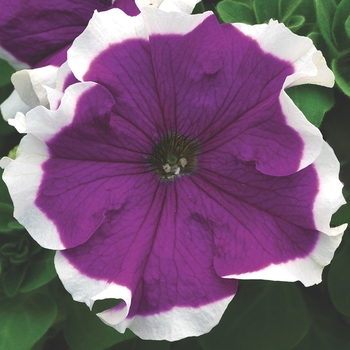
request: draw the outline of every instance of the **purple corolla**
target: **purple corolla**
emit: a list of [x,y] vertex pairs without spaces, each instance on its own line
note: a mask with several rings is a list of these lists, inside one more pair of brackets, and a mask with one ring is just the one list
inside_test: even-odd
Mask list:
[[129,17],[118,8],[95,14],[84,32],[76,39],[68,53],[68,66],[78,82],[64,87],[63,91],[49,90],[48,97],[52,110],[39,105],[24,117],[12,120],[12,124],[28,134],[21,141],[16,160],[3,159],[4,177],[15,205],[15,216],[43,247],[58,250],[55,260],[58,275],[75,300],[85,302],[90,308],[96,300],[108,298],[122,299],[118,305],[99,314],[102,320],[123,333],[127,327],[142,338],[175,340],[205,333],[218,323],[225,309],[237,291],[237,279],[260,279],[301,282],[307,286],[320,282],[323,267],[331,261],[346,226],[330,227],[330,216],[343,204],[342,185],[338,179],[339,163],[317,128],[310,124],[284,91],[288,87],[308,83],[332,86],[333,76],[321,54],[309,39],[297,36],[275,20],[263,25],[219,24],[213,14],[192,15],[144,8],[139,16]]

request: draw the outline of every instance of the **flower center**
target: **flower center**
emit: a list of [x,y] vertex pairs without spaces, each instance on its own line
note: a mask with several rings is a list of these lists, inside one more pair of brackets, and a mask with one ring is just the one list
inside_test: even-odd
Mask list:
[[161,179],[168,180],[173,180],[178,177],[187,174],[189,174],[195,171],[197,164],[197,156],[199,152],[199,143],[197,139],[192,139],[177,132],[171,132],[173,133],[168,133],[161,138],[159,142],[155,145],[148,159],[151,168]]

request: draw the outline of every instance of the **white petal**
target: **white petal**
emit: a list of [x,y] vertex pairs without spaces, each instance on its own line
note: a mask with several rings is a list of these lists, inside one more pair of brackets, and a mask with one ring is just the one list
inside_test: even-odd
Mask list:
[[21,113],[25,114],[32,108],[26,104],[21,98],[16,90],[14,90],[11,94],[1,105],[1,112],[3,116],[3,117],[6,121],[10,119],[10,118],[14,118],[17,112],[21,112]]
[[121,299],[125,301],[125,306],[117,311],[113,310],[107,310],[97,314],[105,323],[124,333],[126,328],[130,328],[134,333],[143,339],[162,340],[175,341],[190,336],[197,336],[209,332],[219,321],[232,298],[232,296],[213,303],[198,308],[184,307],[175,307],[169,311],[149,316],[137,316],[130,318],[126,318],[129,311],[132,298],[131,292],[127,287],[104,281],[91,278],[84,275],[72,266],[66,258],[58,251],[55,257],[55,266],[60,279],[69,293],[72,294],[74,300],[86,303],[91,309],[95,301],[101,299],[110,298]]
[[[143,18],[139,15],[134,17],[129,16],[119,9],[113,9],[104,12],[100,12],[95,11],[93,16],[84,32],[79,36],[77,37],[72,46],[67,52],[69,66],[77,78],[82,81],[84,75],[88,69],[93,59],[100,53],[107,49],[112,43],[118,43],[131,38],[147,38],[147,34],[145,30]],[[93,46],[94,50],[89,49]]]
[[14,216],[28,231],[31,235],[41,246],[51,249],[62,249],[64,248],[55,225],[36,207],[35,202],[43,173],[42,168],[42,164],[49,158],[47,146],[32,135],[26,135],[21,141],[17,151],[17,156],[15,160],[6,165],[3,175],[3,179],[7,186],[12,199],[14,203]]
[[16,90],[20,96],[23,101],[29,106],[33,108],[39,105],[48,106],[47,94],[44,86],[55,87],[56,81],[56,77],[58,68],[53,66],[47,66],[35,69],[27,70],[22,70],[17,72],[13,74],[11,80],[14,85]]

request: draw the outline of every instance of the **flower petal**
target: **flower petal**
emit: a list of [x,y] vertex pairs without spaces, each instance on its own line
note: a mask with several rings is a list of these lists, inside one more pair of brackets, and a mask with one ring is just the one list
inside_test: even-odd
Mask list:
[[[194,16],[178,13],[166,13],[156,9],[144,8],[141,15],[130,20],[120,11],[111,11],[95,15],[86,30],[75,42],[69,53],[68,62],[76,78],[101,83],[115,96],[119,112],[127,118],[133,117],[144,118],[151,115],[157,130],[184,130],[189,137],[196,137],[210,148],[214,149],[234,139],[235,145],[231,150],[237,157],[245,161],[255,161],[257,169],[269,175],[288,175],[310,164],[319,154],[322,144],[321,134],[303,115],[282,90],[286,79],[295,73],[293,65],[261,50],[258,43],[241,33],[231,25],[220,26],[210,13]],[[87,42],[96,49],[86,52]],[[119,26],[123,24],[124,30],[110,30]],[[111,34],[101,36],[101,31]],[[138,76],[138,85],[133,79]]]
[[[214,249],[210,227],[205,221],[201,224],[201,218],[188,211],[185,201],[187,197],[178,194],[183,192],[175,184],[159,183],[153,174],[148,175],[129,193],[120,209],[107,212],[103,223],[86,243],[60,253],[67,260],[62,267],[55,264],[61,280],[68,290],[74,295],[77,291],[91,289],[90,296],[78,299],[88,304],[91,300],[95,282],[125,287],[131,292],[130,299],[120,306],[103,312],[100,316],[103,320],[124,333],[126,326],[144,339],[158,339],[177,340],[184,337],[198,335],[208,331],[217,324],[228,303],[236,292],[237,281],[221,279],[216,273],[212,265]],[[88,281],[84,286],[76,282],[81,279]],[[120,315],[127,312],[127,318],[122,321]],[[113,298],[120,298],[120,294],[115,294]]]
[[[0,21],[0,45],[2,49],[0,53],[1,57],[7,59],[16,67],[23,68],[27,67],[23,63],[33,67],[42,60],[72,43],[75,38],[83,31],[92,15],[94,10],[103,11],[112,7],[111,1],[99,1],[95,0],[91,1],[77,0],[79,1],[62,0],[58,1],[48,0],[44,2],[39,0],[29,0],[24,2],[20,0],[13,0],[10,5],[6,2],[2,0],[0,4],[2,11]],[[10,56],[15,60],[9,60]],[[60,61],[58,65],[64,62]],[[129,0],[130,3],[134,1]]]
[[[252,171],[239,178],[244,187],[245,197],[240,199],[239,208],[231,209],[231,215],[239,218],[238,223],[244,222],[244,229],[238,225],[231,237],[227,234],[217,238],[216,244],[220,249],[215,262],[218,273],[227,278],[252,279],[261,279],[291,281],[299,280],[307,286],[321,282],[321,276],[324,266],[329,264],[340,241],[346,225],[342,225],[337,228],[330,228],[330,217],[345,202],[341,192],[342,185],[338,179],[339,169],[339,163],[330,147],[325,142],[321,153],[314,164],[295,174],[288,177],[278,178],[254,179]],[[238,192],[230,189],[230,197]],[[261,211],[258,215],[254,214],[257,207]],[[205,179],[215,184],[210,176]],[[234,173],[233,179],[237,176],[232,170],[227,173]],[[266,185],[269,193],[265,193],[264,189]],[[221,200],[226,202],[229,209],[229,200]],[[256,187],[256,194],[250,187]],[[224,184],[221,178],[220,187]],[[217,173],[223,173],[220,168]]]
[[[42,178],[45,174],[45,165],[48,158],[60,164],[65,161],[53,157],[52,150],[46,145],[59,131],[63,129],[82,113],[93,118],[105,115],[114,103],[113,99],[106,90],[91,83],[73,85],[67,91],[58,110],[50,111],[40,106],[28,112],[25,120],[24,131],[29,134],[21,140],[16,159],[4,171],[3,178],[9,189],[15,208],[14,216],[26,227],[28,231],[39,244],[47,248],[56,249],[78,244],[87,239],[103,220],[103,207],[100,212],[92,206],[88,219],[76,211],[76,217],[69,219],[71,213],[67,211],[66,202],[61,208],[62,202],[57,200],[60,194],[68,196],[70,190],[79,192],[74,183],[74,177],[97,176],[99,175],[84,171],[89,165],[89,161],[82,166],[82,174],[75,174],[70,172],[66,165],[62,172],[69,176],[69,181],[60,173],[55,171],[53,177],[60,177],[62,182],[51,179],[47,188],[42,188]],[[61,212],[61,215],[66,216],[64,220],[75,220],[72,227],[86,221],[81,227],[82,236],[77,229],[76,235],[69,240],[60,232],[60,228],[45,210],[45,204],[51,205],[50,198],[53,200],[51,209],[55,212],[54,216]],[[104,100],[103,105],[94,104],[90,105],[88,111],[84,106],[85,100],[95,101],[92,96],[99,101]],[[64,148],[68,146],[65,151],[71,155],[72,150],[69,145],[69,138]],[[84,194],[85,203],[81,205],[89,207],[90,203]],[[76,144],[76,153],[85,152]],[[17,119],[16,125],[23,129],[21,121]],[[23,193],[21,190],[22,183],[27,183]],[[99,200],[95,197],[90,199],[96,204]],[[90,95],[86,95],[91,89],[95,92]],[[89,224],[94,227],[90,232]],[[75,162],[79,163],[79,156]],[[77,116],[75,112],[75,104],[77,111]],[[40,197],[41,193],[45,198]]]

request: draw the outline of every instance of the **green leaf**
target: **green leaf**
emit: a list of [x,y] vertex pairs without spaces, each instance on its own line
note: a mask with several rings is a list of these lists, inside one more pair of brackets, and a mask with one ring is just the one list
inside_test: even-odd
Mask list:
[[4,291],[8,297],[13,297],[17,292],[25,276],[27,268],[25,265],[22,265],[15,268],[9,269],[8,269],[2,273],[2,275],[3,287]]
[[345,30],[348,37],[349,39],[350,37],[350,14],[349,16],[345,22]]
[[179,341],[173,342],[170,347],[170,350],[203,350],[203,347],[201,347],[198,341],[198,338],[192,337],[184,339],[183,339]]
[[320,29],[322,35],[330,48],[335,51],[333,38],[332,33],[332,25],[333,19],[336,9],[336,3],[332,0],[314,0],[315,8],[316,9],[317,23]]
[[0,349],[3,350],[29,350],[33,344],[43,336],[52,324],[56,316],[56,305],[50,297],[37,293],[29,293],[27,294],[21,294],[13,298],[10,298],[0,303]]
[[261,23],[268,22],[271,18],[276,19],[280,18],[279,17],[279,0],[272,0],[268,1],[264,0],[254,0],[253,4],[255,15],[257,19],[257,23]]
[[309,288],[302,287],[303,294],[306,302],[311,320],[310,330],[305,337],[293,350],[306,350],[315,349],[319,350],[342,349],[349,349],[345,346],[350,342],[350,335],[349,328],[339,314],[334,308],[329,298],[327,291],[323,292],[322,290],[322,286],[318,285],[319,286],[307,287]]
[[225,22],[231,23],[240,22],[250,24],[255,24],[256,22],[255,18],[254,13],[251,7],[244,3],[240,3],[232,0],[225,0],[220,2],[217,7],[217,11],[221,19]]
[[252,281],[245,281],[240,284],[237,294],[230,304],[218,326],[213,329],[210,333],[199,338],[199,342],[205,350],[211,350],[254,349],[265,350],[288,350],[300,342],[307,332],[309,325],[309,320],[305,304],[296,285],[291,283]]
[[335,76],[335,79],[338,86],[344,93],[345,94],[350,97],[350,68],[349,70],[350,64],[350,51],[348,51],[340,55],[336,60],[335,58],[332,62],[332,69]]
[[290,30],[294,32],[298,30],[302,27],[305,22],[305,17],[300,15],[295,15],[294,17],[293,15],[287,25]]
[[285,23],[294,13],[295,11],[302,1],[303,0],[296,0],[292,1],[288,0],[280,0],[279,9],[279,15],[280,21]]
[[28,292],[38,288],[47,283],[51,281],[57,274],[54,265],[54,258],[55,252],[49,250],[41,249],[40,253],[39,253],[32,257],[28,266],[26,274],[20,288],[20,292]]
[[323,119],[325,112],[331,109],[334,104],[334,98],[332,89],[314,85],[302,85],[287,89],[286,92],[291,98],[297,106],[303,113],[309,121],[317,127],[319,127]]
[[350,243],[346,242],[345,246],[342,251],[335,256],[330,267],[328,277],[328,287],[331,299],[336,309],[341,313],[346,316],[350,316],[350,275],[349,271],[350,261]]
[[13,209],[12,205],[5,203],[1,203],[0,201],[0,233],[4,233],[11,232],[13,228],[9,227],[9,223],[13,222],[14,221],[13,214]]
[[170,350],[171,348],[171,343],[166,341],[154,341],[144,340],[137,338],[135,338],[118,344],[113,346],[114,347],[109,348],[109,350]]
[[64,327],[64,337],[73,350],[101,350],[135,336],[132,332],[127,330],[123,335],[113,328],[105,324],[84,304],[72,301],[68,314],[67,320]]
[[331,223],[333,226],[337,226],[341,225],[345,223],[350,223],[350,208],[349,204],[346,204],[339,208],[339,209],[332,217]]
[[10,79],[11,77],[11,76],[15,71],[7,62],[1,59],[0,60],[0,87],[8,84],[12,81]]
[[342,0],[337,7],[334,15],[334,19],[332,25],[332,32],[335,43],[336,42],[338,50],[342,51],[346,50],[350,48],[350,43],[349,34],[345,35],[347,32],[346,27],[346,23],[350,18],[350,0]]

